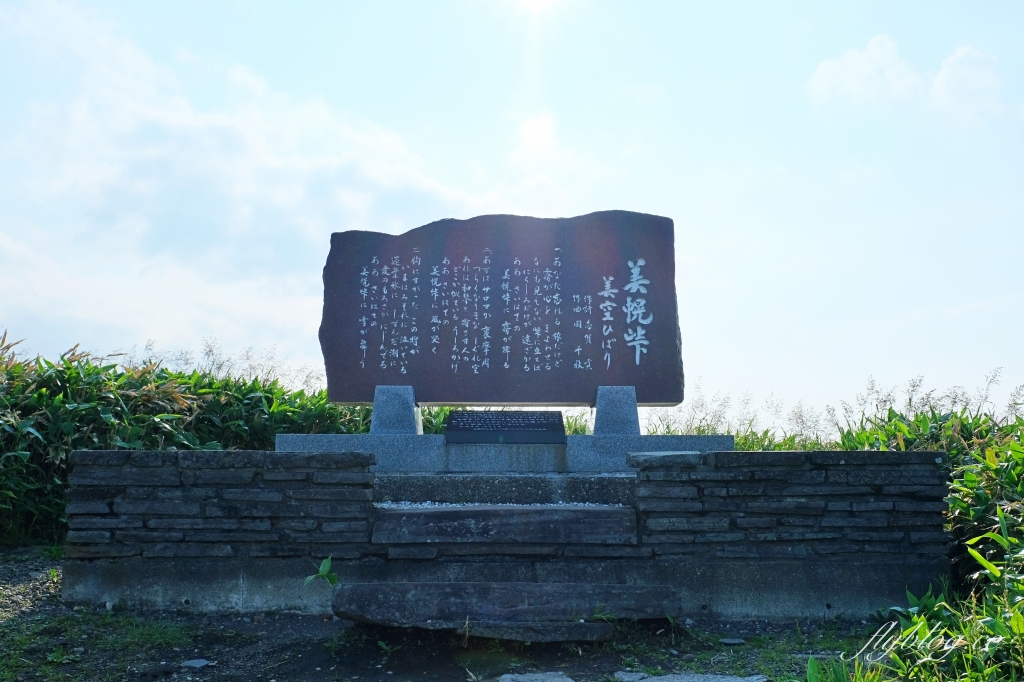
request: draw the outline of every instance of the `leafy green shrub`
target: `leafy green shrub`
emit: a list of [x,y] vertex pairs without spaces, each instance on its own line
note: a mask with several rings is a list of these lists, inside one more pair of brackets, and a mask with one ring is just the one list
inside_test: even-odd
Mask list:
[[154,363],[126,368],[72,349],[54,363],[42,358],[28,360],[17,357],[5,333],[0,339],[0,542],[56,541],[62,536],[67,455],[78,449],[273,449],[276,433],[357,433],[369,431],[369,407],[342,407],[329,402],[324,390],[313,394],[285,389],[279,382],[218,377],[204,372],[176,373]]

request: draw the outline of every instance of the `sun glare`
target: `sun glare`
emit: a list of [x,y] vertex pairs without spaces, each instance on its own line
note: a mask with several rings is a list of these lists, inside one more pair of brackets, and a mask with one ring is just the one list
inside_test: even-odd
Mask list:
[[518,0],[519,5],[531,13],[531,15],[537,15],[542,13],[547,10],[559,0]]

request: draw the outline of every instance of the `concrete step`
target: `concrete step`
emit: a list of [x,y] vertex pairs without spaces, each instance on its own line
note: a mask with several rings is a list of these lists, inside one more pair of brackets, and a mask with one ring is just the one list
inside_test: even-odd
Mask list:
[[399,474],[376,473],[374,487],[375,501],[463,503],[526,504],[589,503],[632,506],[636,498],[636,473],[584,474]]
[[535,641],[596,640],[610,636],[612,619],[662,618],[666,615],[678,615],[680,601],[675,589],[666,585],[632,585],[581,583],[386,582],[382,583],[340,583],[335,587],[332,603],[335,614],[344,619],[387,626],[463,630],[468,627],[471,635]]
[[375,509],[371,543],[380,544],[507,543],[598,545],[637,545],[637,527],[636,512],[631,506],[560,505],[495,505],[413,506],[409,508]]

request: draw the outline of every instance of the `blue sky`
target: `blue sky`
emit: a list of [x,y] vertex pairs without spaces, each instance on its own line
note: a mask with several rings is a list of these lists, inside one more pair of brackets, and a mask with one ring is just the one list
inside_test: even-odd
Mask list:
[[332,231],[370,229],[396,233],[444,217],[505,213],[557,217],[617,208],[674,218],[684,365],[690,383],[700,377],[705,389],[821,405],[851,398],[870,376],[892,385],[922,373],[931,386],[976,385],[994,367],[1004,367],[1002,392],[1024,382],[1024,295],[1018,262],[1024,245],[1024,6],[1019,3],[718,3],[497,0],[439,2],[294,3],[228,2],[0,2],[0,324],[33,351],[53,355],[75,344],[105,353],[155,340],[163,348],[198,348],[204,337],[216,337],[226,350],[271,347],[294,363],[319,362],[320,275]]

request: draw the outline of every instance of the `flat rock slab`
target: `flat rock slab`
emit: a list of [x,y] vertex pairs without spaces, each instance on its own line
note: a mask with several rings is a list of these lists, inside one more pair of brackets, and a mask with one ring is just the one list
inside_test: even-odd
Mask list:
[[613,623],[595,622],[573,622],[563,623],[541,622],[508,623],[502,622],[444,621],[432,620],[422,628],[433,630],[452,630],[461,635],[467,634],[476,637],[531,642],[563,642],[567,641],[588,642],[606,641],[611,639],[614,634],[614,627]]
[[656,618],[675,611],[679,600],[676,590],[664,585],[632,585],[577,583],[489,583],[481,582],[407,583],[338,583],[335,588],[332,603],[334,613],[342,619],[387,626],[444,629],[477,623],[511,625],[538,623],[567,624],[586,623],[596,615],[611,618]]
[[637,531],[635,511],[632,507],[567,505],[537,506],[515,505],[480,505],[476,506],[399,509],[379,509],[376,513],[372,536],[372,543],[391,544],[495,542],[505,543],[637,545]]
[[548,504],[580,502],[632,506],[635,502],[636,474],[413,474],[378,474],[374,478],[375,500],[379,502],[389,501],[494,504]]
[[651,680],[651,682],[769,682],[769,678],[762,675],[743,677],[727,675],[681,673],[652,677],[643,672],[615,672],[614,677],[621,682],[639,682],[643,680]]
[[[662,675],[655,677],[642,673],[631,673],[620,671],[611,676],[620,682],[639,682],[643,680],[655,680],[659,682],[768,682],[768,678],[763,675],[754,675],[750,677],[737,677],[733,675],[701,675],[693,673],[677,673],[673,675]],[[502,675],[497,682],[573,682],[571,677],[566,677],[564,673],[519,673],[511,675]]]
[[498,678],[498,682],[574,682],[562,672],[546,672],[544,673],[528,673],[506,674]]
[[627,464],[632,467],[641,468],[676,467],[699,467],[703,460],[703,453],[695,451],[665,451],[661,452],[627,452]]
[[594,405],[599,386],[634,386],[640,404],[676,405],[683,400],[683,376],[675,285],[674,226],[669,218],[624,211],[607,211],[571,218],[548,219],[503,215],[482,216],[466,220],[442,220],[396,235],[362,231],[335,232],[323,274],[324,302],[319,337],[325,362],[329,398],[337,403],[369,403],[377,386],[413,386],[419,404],[511,404]]

